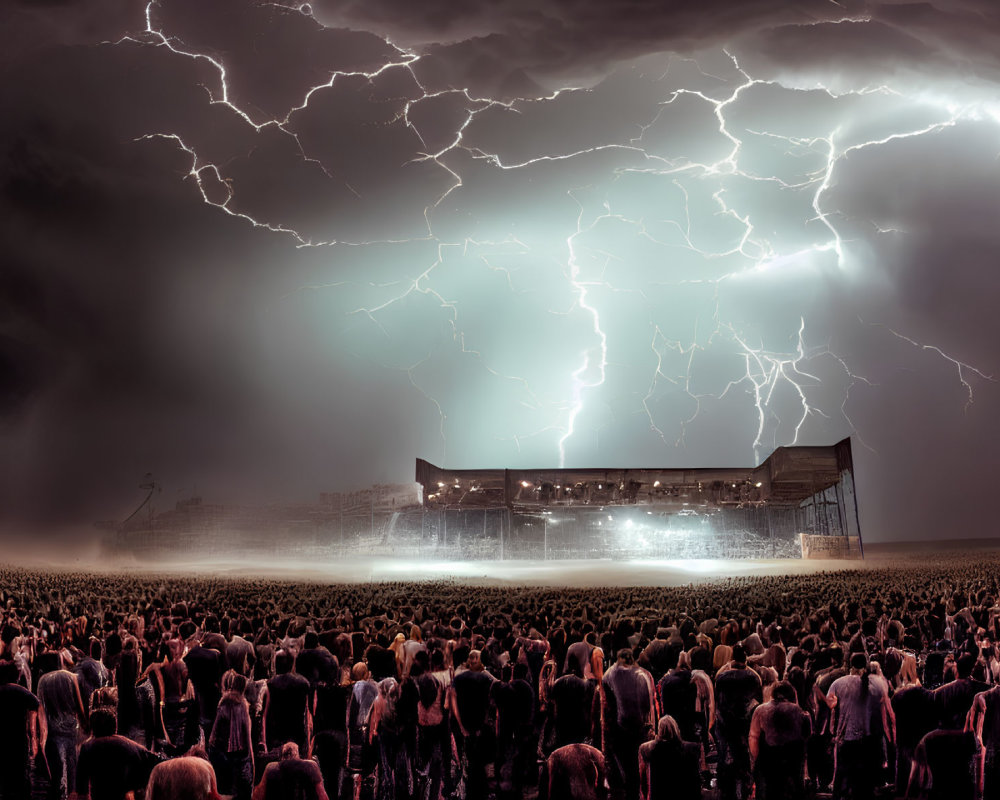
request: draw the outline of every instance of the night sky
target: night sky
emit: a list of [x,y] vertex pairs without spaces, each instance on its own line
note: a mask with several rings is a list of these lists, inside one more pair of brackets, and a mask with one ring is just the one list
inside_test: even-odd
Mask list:
[[923,3],[537,0],[358,0],[297,6],[216,0],[7,1],[0,9],[0,535],[89,529],[94,520],[123,518],[143,497],[137,486],[148,471],[161,483],[160,508],[196,493],[213,502],[315,501],[319,492],[412,480],[415,457],[453,467],[754,466],[779,445],[828,444],[853,435],[863,534],[868,541],[995,536],[1000,435],[1000,220],[1000,8],[990,0]]

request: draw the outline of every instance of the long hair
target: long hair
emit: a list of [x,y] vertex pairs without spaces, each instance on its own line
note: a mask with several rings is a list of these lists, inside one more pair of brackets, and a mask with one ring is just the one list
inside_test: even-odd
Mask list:
[[730,661],[732,657],[732,647],[722,644],[715,647],[713,661],[713,671],[716,672]]
[[911,653],[904,652],[901,667],[897,675],[898,685],[901,686],[920,685],[917,669],[917,661],[915,656]]
[[659,720],[657,730],[657,739],[661,741],[670,742],[674,744],[681,744],[682,738],[679,726],[673,716],[669,715],[664,715]]
[[851,658],[850,664],[852,669],[860,671],[861,685],[861,698],[867,698],[869,693],[870,667],[867,657],[864,653],[855,653]]

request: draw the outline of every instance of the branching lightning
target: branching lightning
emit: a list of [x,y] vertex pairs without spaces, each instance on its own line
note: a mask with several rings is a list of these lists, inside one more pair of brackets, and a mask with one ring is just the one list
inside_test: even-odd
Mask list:
[[967,413],[974,400],[974,395],[972,383],[970,384],[969,373],[990,382],[997,379],[991,374],[987,374],[977,368],[946,353],[939,347],[919,342],[884,325],[879,325],[895,337],[921,350],[933,353],[937,356],[954,365],[957,372],[958,379],[967,397],[964,409]]
[[[392,124],[405,127],[419,144],[409,161],[433,164],[446,179],[447,188],[423,206],[427,242],[436,243],[437,257],[425,265],[407,265],[406,277],[378,284],[383,299],[351,308],[347,316],[367,318],[383,339],[392,338],[382,319],[416,295],[431,299],[443,312],[459,356],[473,359],[497,381],[515,386],[521,401],[535,412],[536,424],[507,436],[519,450],[525,438],[550,436],[560,466],[567,466],[567,449],[577,440],[588,403],[608,405],[613,374],[611,320],[624,312],[610,306],[603,295],[636,290],[621,288],[622,275],[593,275],[586,262],[596,251],[590,240],[611,226],[658,252],[657,276],[647,283],[674,294],[681,306],[691,287],[708,286],[714,294],[684,334],[668,333],[659,318],[658,300],[646,296],[624,311],[640,331],[632,345],[646,371],[628,413],[641,416],[664,447],[683,446],[685,431],[708,404],[742,393],[754,423],[748,440],[758,461],[776,445],[808,442],[813,421],[833,422],[844,434],[857,432],[847,406],[854,386],[876,387],[827,344],[810,344],[810,334],[822,341],[804,312],[784,330],[784,343],[765,342],[759,321],[731,318],[722,298],[739,294],[750,281],[781,281],[781,271],[820,263],[825,270],[845,270],[852,257],[852,242],[841,230],[850,213],[835,200],[839,171],[853,155],[910,138],[931,136],[981,114],[978,108],[939,104],[934,121],[867,138],[839,123],[818,135],[794,135],[764,128],[739,128],[733,119],[748,93],[762,88],[806,95],[809,90],[752,77],[730,52],[728,75],[713,75],[694,62],[700,74],[720,82],[717,91],[665,88],[633,123],[634,136],[515,158],[483,143],[476,123],[530,112],[595,90],[568,86],[528,100],[478,97],[467,88],[424,88],[415,72],[422,54],[390,44],[396,56],[368,72],[335,72],[290,102],[284,116],[264,120],[232,99],[224,57],[195,51],[156,24],[157,0],[146,6],[146,30],[116,43],[166,48],[177,58],[208,63],[217,77],[217,87],[206,87],[209,104],[222,105],[255,133],[272,127],[293,140],[301,158],[356,195],[360,192],[305,145],[290,123],[296,115],[309,114],[311,98],[346,77],[363,78],[375,86],[393,70],[407,70],[421,95],[403,100]],[[498,367],[487,343],[469,341],[463,300],[438,278],[449,259],[471,258],[486,272],[502,273],[507,293],[520,293],[511,269],[498,265],[492,254],[512,245],[526,265],[560,259],[566,302],[553,301],[548,312],[565,316],[579,338],[562,351],[569,364],[546,385]],[[477,170],[530,176],[572,164],[591,177],[565,184],[562,191],[575,212],[553,216],[551,247],[508,230],[486,238],[445,234],[439,221],[453,203],[461,205],[471,163]],[[275,221],[234,206],[239,188],[223,166],[200,159],[197,145],[170,131],[150,131],[138,141],[164,140],[183,150],[192,160],[186,177],[194,181],[205,203],[255,226],[293,239],[296,247],[357,246],[418,241],[404,237],[346,242],[333,238],[321,242],[286,221]],[[716,159],[689,159],[680,147],[666,156],[652,144],[682,101],[699,103],[715,119],[715,128],[701,132],[722,142]],[[808,208],[791,240],[765,226],[755,208],[737,195],[743,185],[764,186]],[[638,176],[649,177],[680,198],[675,212],[618,210],[615,185]],[[436,143],[417,119],[418,104],[446,98],[465,109],[445,143]],[[728,348],[742,366],[711,392],[696,388],[693,378],[701,359],[718,346]],[[430,353],[400,368],[438,416],[443,450],[448,442],[449,398],[439,396],[418,377]],[[969,405],[974,401],[970,375],[993,381],[993,377],[934,346],[887,328],[896,338],[954,364]],[[680,419],[658,419],[656,401],[664,391],[679,392],[693,405],[693,413]],[[880,85],[837,94],[819,85],[833,103],[856,100],[874,93],[907,100],[897,89]],[[747,153],[749,144],[773,146],[792,178]],[[826,363],[840,377],[832,399],[816,400],[825,382],[818,365]],[[347,292],[358,283],[338,279],[304,288],[316,291]],[[905,236],[906,232],[868,220],[871,230]],[[205,179],[226,187],[223,198],[214,197]],[[308,6],[279,6],[285,13],[310,14]],[[705,234],[723,225],[733,226],[727,235]],[[777,396],[790,391],[793,409]],[[595,173],[595,158],[611,164]],[[666,84],[670,69],[651,84]]]

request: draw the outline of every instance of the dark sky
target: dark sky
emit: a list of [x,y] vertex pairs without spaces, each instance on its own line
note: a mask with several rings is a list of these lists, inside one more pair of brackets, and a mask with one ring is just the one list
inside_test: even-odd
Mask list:
[[0,531],[6,534],[66,529],[124,516],[142,495],[136,486],[150,470],[163,487],[161,507],[195,492],[220,502],[311,501],[321,491],[411,480],[415,456],[446,466],[753,466],[781,444],[828,444],[853,435],[864,536],[869,540],[993,536],[1000,420],[1000,222],[1000,11],[992,0],[923,3],[726,1],[480,0],[323,0],[310,6],[206,0],[9,1],[0,8],[0,243]]

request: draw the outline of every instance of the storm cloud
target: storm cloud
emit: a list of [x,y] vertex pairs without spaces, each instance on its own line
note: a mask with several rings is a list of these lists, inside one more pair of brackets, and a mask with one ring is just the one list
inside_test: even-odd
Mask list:
[[0,529],[11,534],[119,518],[137,501],[136,483],[152,470],[168,503],[196,492],[223,502],[309,501],[322,491],[410,480],[415,456],[448,466],[750,466],[782,444],[825,444],[854,435],[864,536],[874,540],[990,535],[992,474],[1000,433],[998,390],[1000,190],[997,9],[984,3],[598,3],[317,2],[309,6],[182,0],[14,4],[2,11],[0,345]]

